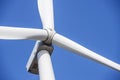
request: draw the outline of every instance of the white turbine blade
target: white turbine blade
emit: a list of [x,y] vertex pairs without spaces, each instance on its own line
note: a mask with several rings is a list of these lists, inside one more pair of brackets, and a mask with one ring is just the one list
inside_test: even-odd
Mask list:
[[57,34],[55,34],[53,38],[53,43],[59,46],[71,51],[78,54],[93,60],[103,64],[116,70],[120,71],[120,65],[102,56],[84,47],[69,39],[61,35]]
[[4,39],[13,40],[25,39],[36,40],[46,40],[47,36],[47,32],[45,30],[39,29],[25,28],[21,28],[7,27],[0,26],[0,39]]
[[38,0],[38,7],[41,18],[44,30],[45,29],[55,30],[54,29],[54,19],[53,14],[54,16],[53,9],[53,0]]

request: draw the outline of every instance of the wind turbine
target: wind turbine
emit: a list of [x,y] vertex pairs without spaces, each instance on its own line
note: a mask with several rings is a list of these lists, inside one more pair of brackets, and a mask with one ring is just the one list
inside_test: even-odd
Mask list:
[[53,1],[51,0],[38,0],[38,7],[40,14],[43,26],[43,29],[21,28],[17,28],[1,26],[0,29],[0,39],[9,39],[15,40],[24,39],[33,40],[37,40],[37,41],[34,48],[32,53],[27,64],[27,70],[32,73],[38,74],[39,72],[41,80],[55,80],[55,78],[53,70],[51,61],[50,56],[52,54],[53,48],[52,44],[55,44],[61,47],[71,51],[79,55],[81,55],[88,58],[103,64],[119,71],[120,71],[120,65],[102,56],[101,56],[94,52],[84,47],[69,39],[57,33],[54,29],[54,25],[53,10]]

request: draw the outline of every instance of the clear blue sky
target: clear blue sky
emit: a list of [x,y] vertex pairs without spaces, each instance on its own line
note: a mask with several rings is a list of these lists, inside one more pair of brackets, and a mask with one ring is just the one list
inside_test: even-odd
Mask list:
[[[120,63],[120,48],[119,50],[120,44],[120,35],[119,37],[120,31],[120,1],[118,0],[54,0],[55,26],[56,31],[61,34],[71,39],[92,50],[118,63]],[[55,49],[52,55],[52,58],[54,70],[56,76],[56,80],[120,80],[120,72],[116,71],[112,69],[85,58],[77,55],[71,52],[65,50],[59,47],[55,46]],[[35,75],[31,74],[26,71],[26,67],[25,67],[28,59],[34,46],[35,41],[24,40],[14,41],[4,40],[0,40],[0,80],[39,80],[39,77]],[[37,0],[0,0],[0,25],[3,26],[12,26],[30,28],[42,28],[42,26],[37,7]]]

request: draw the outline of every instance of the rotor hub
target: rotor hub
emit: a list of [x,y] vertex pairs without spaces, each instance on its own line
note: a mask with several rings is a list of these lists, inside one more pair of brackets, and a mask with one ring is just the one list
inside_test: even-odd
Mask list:
[[56,33],[56,31],[49,29],[44,29],[47,31],[48,35],[47,39],[43,42],[47,44],[52,44],[52,40],[54,36]]

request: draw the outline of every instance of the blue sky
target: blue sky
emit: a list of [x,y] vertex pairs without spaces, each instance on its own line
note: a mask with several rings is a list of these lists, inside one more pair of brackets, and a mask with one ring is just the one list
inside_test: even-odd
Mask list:
[[[118,63],[120,63],[120,52],[119,48],[120,42],[120,35],[119,37],[120,31],[120,1],[118,0],[54,0],[55,26],[56,31],[61,34],[69,38],[90,49]],[[56,76],[56,80],[120,80],[120,74],[119,72],[112,69],[103,65],[97,63],[93,61],[77,55],[71,52],[65,50],[57,46],[53,46],[55,47],[55,49],[51,57],[52,57],[53,64],[54,70]],[[33,48],[35,43],[35,41],[25,40],[20,40],[16,41],[12,40],[11,41],[7,40],[0,40],[0,72],[0,80],[39,80],[39,77],[35,75],[28,73],[25,66]],[[12,26],[30,28],[42,28],[42,26],[37,7],[37,0],[0,0],[0,25],[3,26]]]

